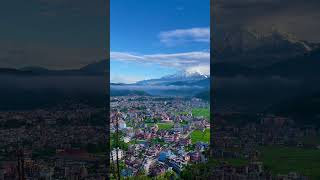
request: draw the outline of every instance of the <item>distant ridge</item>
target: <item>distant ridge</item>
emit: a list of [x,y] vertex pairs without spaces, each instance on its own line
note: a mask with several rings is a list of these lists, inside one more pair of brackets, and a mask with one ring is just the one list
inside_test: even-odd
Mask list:
[[107,62],[106,60],[102,60],[97,62],[96,62],[85,66],[78,69],[58,70],[52,70],[41,67],[26,67],[18,69],[12,68],[0,68],[0,75],[34,75],[32,76],[41,75],[50,75],[57,76],[64,75],[62,76],[75,75],[104,75],[108,74],[107,71]]
[[258,30],[251,27],[237,27],[239,28],[227,29],[218,29],[216,32],[216,41],[214,49],[215,58],[217,59],[216,62],[223,58],[223,62],[227,62],[230,61],[234,62],[236,61],[241,62],[242,65],[249,66],[253,64],[256,66],[261,66],[270,65],[281,61],[287,59],[302,55],[310,52],[320,47],[320,44],[307,42],[299,39],[293,35],[287,32],[282,31],[276,28],[271,28],[268,30]]
[[35,73],[31,71],[26,70],[22,70],[10,68],[0,68],[0,76],[1,74],[4,75],[35,75]]
[[158,79],[153,79],[140,81],[134,84],[137,85],[154,85],[152,86],[161,85],[176,85],[178,86],[191,85],[196,82],[201,81],[207,79],[209,79],[209,75],[204,75],[196,72],[194,73],[187,73],[186,71],[182,71],[175,74],[165,76]]
[[[260,77],[277,76],[290,78],[291,77],[313,77],[320,75],[319,66],[320,68],[320,49],[318,48],[313,49],[313,50],[295,57],[284,59],[279,62],[270,64],[270,65],[259,67],[249,67],[239,63],[233,62],[215,62],[213,68],[213,76],[218,77],[232,77],[236,76],[255,77]],[[107,71],[107,63],[105,60],[101,60],[78,69],[62,70],[51,70],[39,67],[27,67],[19,69],[9,68],[0,68],[0,75],[12,75],[27,76],[48,75],[57,76],[62,75],[67,76],[78,75],[82,75],[86,76],[91,75],[109,75]],[[188,74],[184,72],[179,72],[179,73],[162,77],[158,79],[153,79],[141,81],[133,84],[136,85],[165,85],[188,86],[192,85],[203,86],[204,87],[210,76],[204,75],[198,73]],[[114,83],[110,85],[128,85],[123,83]]]

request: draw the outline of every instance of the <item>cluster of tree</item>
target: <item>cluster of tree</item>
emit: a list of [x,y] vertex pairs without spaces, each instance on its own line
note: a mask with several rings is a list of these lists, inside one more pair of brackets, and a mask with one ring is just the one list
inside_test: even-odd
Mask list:
[[102,153],[107,152],[107,148],[106,144],[98,144],[88,143],[86,146],[86,150],[90,153]]

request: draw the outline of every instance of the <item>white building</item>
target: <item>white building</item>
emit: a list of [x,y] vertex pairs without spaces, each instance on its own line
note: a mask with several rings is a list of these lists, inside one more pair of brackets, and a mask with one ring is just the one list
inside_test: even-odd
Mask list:
[[114,149],[111,151],[110,159],[113,161],[116,161],[117,157],[117,150],[118,152],[118,159],[121,160],[123,158],[124,154],[123,150],[119,149],[118,150]]
[[121,120],[119,122],[119,129],[125,129],[126,128],[126,124],[125,121]]
[[128,136],[127,136],[123,138],[123,140],[125,143],[129,143],[131,140],[132,139]]
[[144,169],[147,175],[148,173],[149,175],[149,171],[150,167],[154,162],[154,160],[149,158],[147,159],[146,159],[145,163],[143,165]]

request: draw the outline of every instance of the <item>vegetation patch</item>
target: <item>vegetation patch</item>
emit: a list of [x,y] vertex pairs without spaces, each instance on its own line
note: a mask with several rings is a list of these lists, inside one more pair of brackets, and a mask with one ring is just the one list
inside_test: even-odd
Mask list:
[[173,128],[173,123],[157,123],[159,130],[168,130]]
[[173,114],[178,115],[188,115],[190,113],[186,112],[173,112]]
[[266,168],[270,169],[272,173],[277,174],[286,174],[290,172],[297,172],[310,177],[313,179],[320,179],[320,150],[314,149],[308,149],[292,147],[274,146],[270,146],[261,148],[262,156],[262,160]]
[[210,141],[210,129],[206,129],[203,131],[199,130],[195,130],[191,133],[190,137],[191,135],[191,140],[193,144],[197,143],[198,142],[202,142],[209,143]]
[[192,111],[192,115],[195,117],[202,117],[208,120],[210,120],[210,109],[208,108],[194,108]]
[[320,136],[306,136],[302,138],[298,138],[297,140],[302,142],[302,143],[306,145],[315,146],[320,145]]
[[188,125],[189,123],[190,122],[184,120],[179,123],[182,125]]

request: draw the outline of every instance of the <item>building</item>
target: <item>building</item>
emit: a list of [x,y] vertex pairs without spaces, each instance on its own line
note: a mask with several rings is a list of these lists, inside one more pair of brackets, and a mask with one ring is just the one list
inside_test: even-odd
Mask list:
[[113,161],[116,161],[117,157],[117,150],[118,152],[118,158],[119,160],[123,158],[124,154],[123,150],[119,149],[118,150],[114,149],[111,151],[110,159]]

